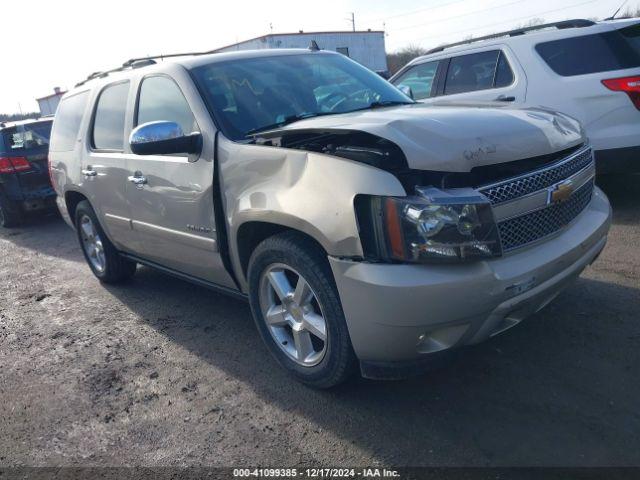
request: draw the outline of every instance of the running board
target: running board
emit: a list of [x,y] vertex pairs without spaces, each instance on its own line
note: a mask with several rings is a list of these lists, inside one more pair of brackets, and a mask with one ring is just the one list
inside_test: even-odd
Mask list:
[[157,270],[169,275],[188,282],[199,285],[222,294],[224,294],[248,302],[248,296],[237,290],[223,286],[186,274],[180,272],[145,259],[126,253],[120,252],[121,256],[128,259]]

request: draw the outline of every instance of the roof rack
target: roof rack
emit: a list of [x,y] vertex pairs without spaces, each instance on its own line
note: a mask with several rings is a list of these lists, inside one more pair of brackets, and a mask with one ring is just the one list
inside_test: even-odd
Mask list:
[[122,66],[109,70],[92,73],[84,80],[75,85],[77,87],[82,85],[94,79],[107,77],[109,74],[114,73],[128,69],[132,69],[141,68],[149,65],[156,64],[158,59],[161,61],[167,58],[171,58],[185,56],[196,56],[216,53],[216,50],[208,50],[210,51],[180,53],[159,55],[155,55],[130,59],[123,63]]
[[79,87],[87,82],[97,78],[106,78],[109,74],[125,70],[126,69],[131,68],[133,69],[157,63],[151,58],[145,58],[143,59],[133,59],[126,62],[120,67],[105,71],[98,71],[91,74],[84,80],[76,84],[75,87]]
[[446,49],[454,47],[491,39],[499,38],[507,36],[512,37],[522,35],[528,32],[548,28],[566,29],[571,28],[582,28],[592,26],[596,24],[594,21],[583,19],[573,19],[571,20],[567,20],[528,27],[521,28],[471,39],[458,42],[437,47],[430,50],[425,54],[430,54],[440,52]]

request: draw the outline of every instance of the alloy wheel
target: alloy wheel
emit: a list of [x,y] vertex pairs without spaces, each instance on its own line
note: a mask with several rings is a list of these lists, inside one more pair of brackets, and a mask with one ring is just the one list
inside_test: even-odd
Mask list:
[[311,367],[321,362],[325,354],[327,346],[327,326],[319,300],[304,277],[292,268],[283,264],[272,264],[263,271],[260,281],[260,304],[263,317],[272,336],[279,348],[291,359],[298,364],[305,367]]
[[97,272],[102,273],[106,267],[106,259],[102,240],[91,218],[87,215],[82,215],[80,222],[80,233],[82,240],[82,246],[91,264]]

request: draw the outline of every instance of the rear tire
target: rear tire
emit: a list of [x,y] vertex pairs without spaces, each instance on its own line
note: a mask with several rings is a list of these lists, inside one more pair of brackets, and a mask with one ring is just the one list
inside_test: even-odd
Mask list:
[[7,228],[13,228],[19,225],[21,220],[21,211],[20,206],[8,199],[4,194],[0,193],[0,227]]
[[249,262],[248,277],[251,309],[261,337],[272,354],[280,364],[299,381],[316,388],[330,388],[347,380],[356,369],[357,361],[352,346],[336,285],[325,252],[312,240],[296,232],[286,232],[266,239],[255,249]]
[[119,283],[129,279],[136,273],[137,263],[122,257],[106,235],[99,223],[96,214],[87,200],[78,203],[75,214],[75,224],[79,242],[86,260],[93,273],[103,283]]

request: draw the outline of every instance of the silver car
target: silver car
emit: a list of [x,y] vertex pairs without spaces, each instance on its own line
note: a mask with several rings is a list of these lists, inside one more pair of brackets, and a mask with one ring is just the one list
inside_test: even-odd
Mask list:
[[61,214],[75,229],[90,269],[104,283],[129,280],[139,263],[249,301],[260,335],[278,362],[301,381],[321,389],[338,384],[356,371],[369,378],[392,378],[420,370],[443,353],[493,337],[544,307],[595,258],[605,246],[611,213],[607,198],[594,184],[593,153],[578,121],[548,110],[481,104],[427,106],[418,104],[378,76],[340,54],[309,50],[270,50],[130,61],[118,69],[92,75],[63,97],[54,123],[50,149],[50,170]]

